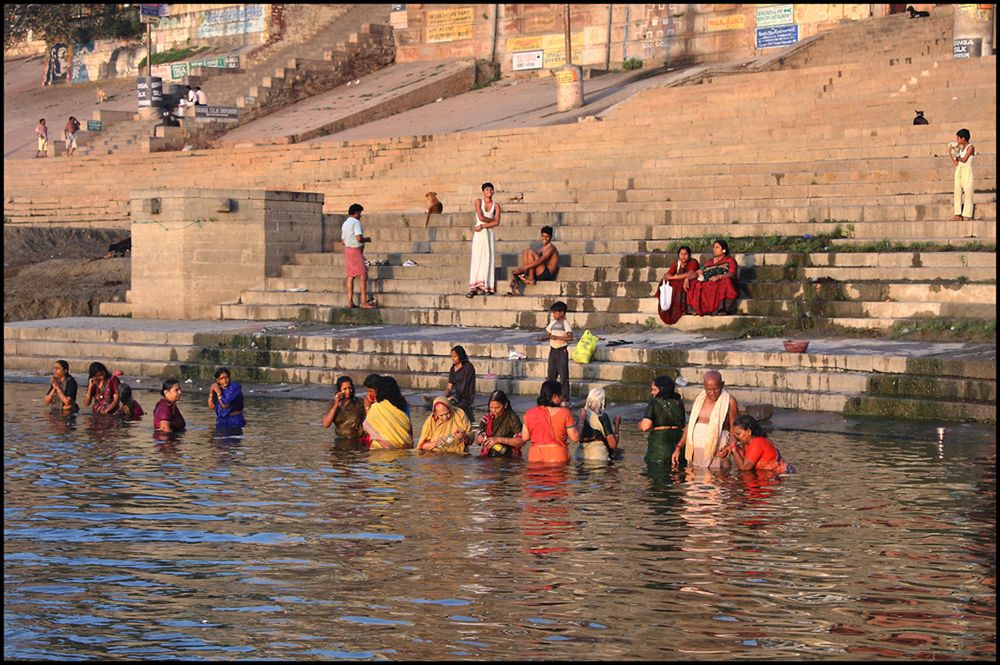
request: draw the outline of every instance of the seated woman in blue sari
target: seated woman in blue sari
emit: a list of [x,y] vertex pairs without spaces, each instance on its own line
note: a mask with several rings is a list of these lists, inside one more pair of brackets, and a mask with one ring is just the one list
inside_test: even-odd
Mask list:
[[232,382],[229,367],[220,367],[215,373],[216,382],[212,384],[208,398],[208,404],[216,413],[216,429],[230,429],[241,428],[245,426],[245,420],[243,415],[244,401],[241,385],[237,382]]

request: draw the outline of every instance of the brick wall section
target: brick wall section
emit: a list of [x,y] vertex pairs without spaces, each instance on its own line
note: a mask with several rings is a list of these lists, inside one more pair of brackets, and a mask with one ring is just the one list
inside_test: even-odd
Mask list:
[[[132,276],[130,297],[136,318],[183,319],[219,319],[219,302],[233,302],[243,290],[263,284],[265,277],[278,275],[281,266],[297,252],[321,250],[323,194],[278,191],[225,189],[190,189],[168,190],[134,190],[131,195],[132,221]],[[219,211],[222,200],[232,201],[231,212]]]

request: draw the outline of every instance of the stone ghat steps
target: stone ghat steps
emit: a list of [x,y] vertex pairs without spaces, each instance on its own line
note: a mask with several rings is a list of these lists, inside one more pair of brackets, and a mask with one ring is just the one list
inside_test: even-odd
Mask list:
[[[785,408],[913,416],[995,422],[995,362],[912,358],[890,354],[819,353],[807,354],[725,350],[726,342],[707,342],[704,348],[599,347],[591,365],[570,364],[570,378],[574,395],[581,399],[591,387],[607,387],[611,401],[645,401],[650,380],[661,373],[682,377],[689,385],[680,389],[688,404],[696,394],[702,373],[709,368],[722,368],[729,388],[741,403],[764,401]],[[67,359],[73,367],[83,367],[96,358],[130,376],[171,377],[209,379],[217,366],[228,365],[239,381],[332,384],[344,372],[359,380],[371,371],[393,374],[405,389],[440,391],[447,381],[448,354],[455,340],[414,340],[406,337],[369,339],[360,336],[288,335],[278,336],[148,332],[132,330],[46,328],[40,321],[5,326],[5,365],[10,370],[34,374],[49,366],[53,354]],[[481,396],[495,387],[516,394],[536,394],[545,371],[547,348],[542,344],[525,342],[494,340],[487,343],[462,341],[478,370],[477,386]],[[506,359],[512,350],[527,356],[521,360]]]
[[[345,309],[342,295],[342,301],[334,306],[307,304],[221,304],[221,320],[248,320],[267,321],[296,320],[302,322],[363,325],[380,324],[411,326],[442,326],[541,329],[549,322],[547,307],[553,299],[535,299],[535,310],[506,309],[478,309],[475,303],[464,305],[464,309],[444,310],[432,307],[422,308],[411,306],[384,306],[375,310]],[[937,312],[966,313],[970,320],[981,321],[988,314],[979,309],[945,303],[932,305],[915,312],[913,303],[871,303],[868,312],[855,303],[853,309],[845,307],[831,309],[832,316],[815,315],[808,317],[816,325],[831,325],[858,331],[889,330],[902,323],[931,321],[942,317]],[[780,300],[740,300],[735,315],[704,316],[686,315],[669,328],[689,332],[738,329],[788,323],[798,316],[796,301]],[[571,310],[568,317],[574,329],[606,330],[625,325],[634,325],[655,328],[662,326],[654,314],[643,311],[616,312],[588,311],[579,312]],[[516,297],[492,296],[506,301],[519,301]],[[656,305],[640,304],[643,309],[653,309]],[[570,297],[560,297],[569,303]]]
[[[809,284],[808,294],[831,300],[842,298],[865,301],[918,303],[922,302],[996,304],[996,284],[979,284],[953,280],[949,281],[893,283],[885,280],[838,282],[832,280]],[[658,271],[650,270],[650,279],[629,281],[563,280],[552,282],[540,282],[525,289],[533,297],[559,298],[566,297],[649,298],[658,279]],[[429,285],[426,278],[393,279],[380,276],[377,281],[371,280],[381,293],[423,295],[429,292],[459,294],[468,289],[468,280],[454,275],[442,276]],[[343,277],[326,279],[268,278],[261,293],[277,293],[305,289],[312,294],[335,293],[338,297],[332,304],[343,304]],[[763,281],[745,269],[741,274],[746,281],[740,284],[741,295],[754,299],[803,297],[806,293],[801,283],[794,281]],[[502,279],[498,286],[500,290],[506,290],[506,282]],[[990,273],[983,279],[993,279],[995,272]]]
[[[345,374],[360,378],[373,371],[410,379],[406,387],[427,390],[443,390],[447,383],[448,355],[426,355],[419,353],[379,353],[377,366],[373,368],[372,353],[341,351],[284,350],[261,351],[189,346],[126,346],[104,343],[78,343],[67,349],[64,355],[71,366],[86,366],[88,358],[114,358],[112,367],[133,376],[192,376],[191,366],[199,366],[198,378],[211,378],[217,365],[226,365],[241,375],[271,370],[286,371],[284,382],[332,385],[337,377]],[[897,376],[873,378],[866,372],[824,372],[809,368],[727,367],[725,373],[727,388],[732,391],[765,390],[863,395],[873,381],[878,382],[881,397],[900,397],[917,390],[918,378],[903,381]],[[536,394],[547,371],[546,350],[526,359],[509,360],[507,356],[470,357],[477,371],[477,390],[483,395],[496,388],[519,394]],[[602,387],[616,383],[646,389],[660,369],[626,362],[593,362],[586,365],[570,362],[570,382],[574,395],[585,396],[590,387]],[[964,378],[936,377],[936,388],[951,399],[987,403],[996,399],[995,382]],[[19,341],[13,344],[17,358],[9,369],[31,372],[44,364],[50,341]],[[672,368],[689,386],[679,388],[685,399],[692,400],[699,391],[703,373],[715,365],[694,365]],[[147,371],[159,365],[160,372]],[[241,373],[237,368],[250,369]]]
[[[869,319],[914,320],[942,317],[953,319],[995,320],[995,288],[985,285],[979,289],[971,287],[967,296],[932,294],[929,289],[912,297],[921,299],[898,301],[828,300],[814,306],[828,319]],[[375,291],[383,317],[392,317],[388,310],[401,310],[405,315],[422,310],[448,310],[483,319],[479,326],[516,312],[519,322],[534,312],[536,323],[545,317],[554,297],[534,295],[527,286],[528,295],[513,297],[500,295],[466,298],[459,289],[450,293]],[[641,324],[658,315],[656,300],[651,297],[613,297],[560,295],[569,308],[569,321],[578,327],[604,327],[620,324]],[[281,319],[285,307],[332,308],[344,307],[346,299],[343,291],[319,291],[297,292],[247,290],[242,292],[239,304],[263,314],[270,311],[269,319]],[[797,314],[800,297],[781,299],[772,297],[744,299],[737,306],[737,313],[758,317],[791,318]],[[224,305],[225,318],[235,319],[236,305]],[[979,295],[979,290],[989,290],[989,295]],[[694,329],[685,321],[686,329]]]
[[[905,275],[937,277],[935,270],[942,269],[940,277],[948,278],[948,269],[996,269],[995,251],[949,251],[906,250],[879,252],[824,252],[804,253],[776,252],[732,253],[742,271],[748,269],[804,270],[806,277],[833,276],[843,280],[860,279],[865,270],[880,269],[882,273],[869,273],[876,278],[881,274],[886,279],[905,279],[903,272],[884,272],[888,269],[905,270]],[[565,270],[595,268],[628,270],[646,268],[663,271],[676,261],[676,254],[655,250],[650,252],[572,254],[564,252],[560,255],[560,278],[565,279],[594,279],[611,280],[610,273],[573,272],[574,278],[567,277]],[[383,277],[427,279],[452,273],[457,277],[465,273],[467,259],[459,263],[453,255],[441,253],[414,255],[424,260],[414,267],[403,267],[395,254],[369,251],[365,256],[370,260],[390,260],[390,265],[368,267]],[[289,264],[282,266],[282,277],[343,278],[344,255],[340,252],[294,253]],[[501,268],[515,266],[519,255],[499,254],[496,263]],[[711,254],[694,248],[694,257],[702,260]],[[636,279],[636,273],[627,273],[621,281]],[[730,238],[731,251],[740,240]]]
[[[297,304],[220,304],[220,318],[224,320],[244,320],[269,321],[292,320],[321,323],[380,324],[414,326],[444,326],[541,329],[548,323],[550,299],[544,302],[529,297],[511,298],[496,295],[491,299],[506,302],[505,308],[478,309],[462,296],[457,296],[463,309],[440,309],[436,307],[385,306],[375,310],[345,309],[346,298],[341,294],[340,301],[333,305]],[[601,329],[624,325],[660,324],[654,309],[653,313],[595,311],[570,314],[571,325],[576,329]],[[733,324],[751,322],[768,323],[764,317],[713,316],[709,317],[685,316],[671,328],[683,331],[699,331],[726,328]],[[536,309],[518,310],[516,305],[521,302],[532,303]]]
[[[741,403],[765,402],[779,408],[834,412],[842,412],[853,395],[841,393],[744,388],[726,385],[730,392]],[[332,384],[336,376],[353,373],[345,368],[316,369],[304,368],[245,367],[231,363],[228,366],[239,381],[267,383],[283,383]],[[186,365],[178,363],[129,361],[117,361],[113,366],[127,375],[188,378],[209,381],[215,368],[208,365]],[[493,378],[477,377],[478,403],[492,390],[499,389],[513,395],[537,395],[543,379]],[[447,369],[429,374],[384,371],[393,375],[403,390],[440,392],[444,390],[447,380]],[[641,391],[637,385],[626,391],[617,391],[605,381],[579,381],[574,383],[571,376],[572,400],[581,404],[590,389],[600,387],[609,391],[609,400],[630,400]],[[7,367],[12,370],[26,371],[50,362],[49,356],[20,357]],[[989,418],[989,408],[967,414],[965,409],[951,420],[975,420]],[[691,387],[679,390],[686,403],[690,405],[699,390]],[[193,397],[199,407],[204,404],[204,395],[200,392]],[[87,359],[66,358],[71,365],[87,363]],[[354,372],[356,380],[360,381],[367,372]],[[643,386],[648,397],[648,385]],[[410,406],[420,406],[414,402]]]

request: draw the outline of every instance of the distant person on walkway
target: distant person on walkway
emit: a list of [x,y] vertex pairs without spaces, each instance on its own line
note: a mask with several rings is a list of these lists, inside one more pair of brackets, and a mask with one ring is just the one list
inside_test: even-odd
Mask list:
[[672,454],[672,466],[678,466],[680,453],[684,451],[686,461],[689,466],[718,468],[721,464],[715,452],[728,445],[735,419],[739,416],[737,400],[725,391],[721,373],[715,370],[710,370],[703,375],[703,389],[695,399],[690,414],[690,419]]
[[348,298],[348,308],[355,308],[353,297],[353,286],[355,277],[360,278],[360,307],[368,309],[376,307],[368,300],[367,285],[368,276],[364,253],[365,244],[371,242],[371,237],[365,237],[360,220],[364,209],[360,204],[355,203],[350,206],[347,217],[342,225],[342,240],[345,246],[346,286]]
[[619,445],[619,436],[621,421],[621,416],[616,416],[613,422],[605,411],[606,399],[606,391],[602,388],[594,388],[589,391],[584,408],[580,412],[580,421],[581,425],[580,442],[575,452],[575,458],[579,460],[606,461],[621,458],[622,454]]
[[520,419],[513,410],[505,392],[498,390],[494,390],[489,397],[488,412],[481,420],[475,441],[480,447],[480,456],[487,457],[520,457],[524,441],[521,434],[523,425]]
[[567,305],[562,301],[556,301],[550,308],[552,319],[545,329],[545,335],[539,336],[538,341],[550,341],[550,346],[548,358],[547,381],[560,381],[562,398],[562,406],[569,406],[570,395],[569,376],[569,361],[568,344],[573,338],[573,331],[566,317]]
[[185,96],[180,101],[179,105],[181,109],[181,115],[187,107],[192,107],[196,105],[196,94],[191,86],[187,86]]
[[[687,309],[687,294],[690,287],[691,280],[697,278],[697,272],[700,266],[697,260],[692,257],[691,247],[683,246],[678,249],[678,259],[668,269],[662,278],[653,297],[658,297],[658,313],[662,322],[669,325],[675,324]],[[665,297],[664,286],[669,286],[669,298]]]
[[476,393],[476,374],[474,365],[470,362],[466,351],[463,346],[457,345],[451,349],[452,366],[449,370],[449,378],[443,397],[448,398],[454,404],[463,410],[469,421],[472,422],[472,407]]
[[376,384],[376,401],[369,409],[363,426],[370,439],[369,449],[405,449],[413,447],[413,436],[411,420],[408,414],[409,408],[394,378],[383,375]]
[[915,110],[915,117],[912,124],[916,126],[917,125],[929,125],[929,121],[924,115],[924,111]]
[[70,116],[64,129],[65,144],[67,155],[70,156],[74,154],[77,148],[76,136],[80,128],[80,123],[74,116]]
[[216,429],[236,429],[245,427],[244,408],[244,397],[240,383],[232,381],[229,367],[219,367],[214,375],[216,380],[210,388],[208,399],[208,406],[216,412]]
[[336,390],[332,404],[323,420],[323,428],[328,428],[332,425],[336,425],[335,432],[338,438],[356,440],[365,436],[362,424],[365,419],[366,413],[365,405],[361,399],[356,397],[352,379],[347,376],[342,376],[337,379]]
[[431,413],[424,422],[416,448],[422,450],[437,452],[464,453],[471,440],[471,425],[464,411],[454,406],[450,400],[439,396],[433,402]]
[[37,138],[37,145],[36,158],[43,157],[47,157],[48,131],[45,118],[41,118],[35,130]]
[[195,104],[198,106],[203,106],[208,105],[207,96],[202,90],[199,86],[195,88]]
[[182,393],[179,381],[173,378],[164,380],[161,389],[162,399],[154,407],[154,432],[173,433],[183,431],[186,427],[186,423],[177,405]]
[[972,163],[976,148],[970,143],[971,135],[969,129],[961,128],[956,134],[956,141],[950,144],[950,156],[955,167],[954,178],[954,214],[953,221],[973,220],[973,172]]
[[558,271],[559,253],[556,247],[552,242],[553,230],[551,226],[544,226],[541,230],[541,239],[542,245],[540,253],[536,254],[531,248],[522,251],[521,263],[519,267],[513,270],[508,293],[509,296],[520,296],[519,280],[527,284],[534,284],[538,281],[555,281]]
[[738,469],[742,471],[768,471],[780,474],[794,471],[794,467],[785,462],[777,448],[767,437],[766,433],[756,419],[749,415],[743,414],[736,419],[733,426],[733,440],[730,445],[720,450],[717,454],[720,458],[732,455]]
[[669,464],[673,464],[674,453],[683,435],[685,422],[685,412],[681,396],[677,393],[674,380],[667,376],[658,376],[652,382],[650,392],[651,397],[641,420],[638,425],[639,431],[648,432],[647,449],[645,459],[647,465],[664,467]]
[[557,381],[547,380],[542,384],[536,407],[527,411],[524,417],[521,436],[523,440],[532,442],[528,452],[528,463],[565,463],[569,461],[567,441],[578,442],[580,438],[572,413],[568,408],[560,406],[562,388]]
[[697,279],[690,280],[687,294],[688,312],[703,316],[711,316],[721,314],[731,314],[735,313],[738,296],[738,266],[736,260],[731,256],[727,241],[719,239],[713,243],[713,258],[706,262],[697,272]]
[[475,199],[474,206],[476,219],[473,226],[471,259],[468,298],[478,295],[493,295],[495,291],[495,241],[493,228],[500,224],[501,211],[499,204],[493,201],[494,187],[492,183],[487,182],[482,185],[483,197]]
[[97,415],[105,415],[116,411],[119,403],[119,387],[120,381],[117,376],[112,374],[102,362],[92,362],[88,370],[88,387],[84,402],[85,406],[92,406],[92,414]]
[[54,364],[49,389],[43,399],[44,403],[55,413],[71,414],[79,411],[79,406],[76,401],[77,397],[78,387],[76,380],[69,372],[69,363],[64,360],[57,360]]

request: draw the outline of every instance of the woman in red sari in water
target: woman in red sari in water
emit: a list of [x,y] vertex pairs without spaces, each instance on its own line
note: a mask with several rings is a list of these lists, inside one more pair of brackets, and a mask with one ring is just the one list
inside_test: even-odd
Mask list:
[[672,289],[669,309],[662,309],[662,303],[658,303],[658,312],[662,323],[670,325],[676,323],[687,310],[687,293],[691,279],[696,278],[699,267],[698,261],[691,257],[691,249],[687,246],[681,246],[678,251],[678,260],[672,264],[664,275],[653,296],[659,299],[660,295],[659,289],[664,283],[669,283]]
[[687,294],[688,312],[700,315],[734,314],[738,297],[738,264],[730,255],[727,242],[720,239],[713,243],[713,258],[704,264],[698,272],[698,281],[692,280]]

